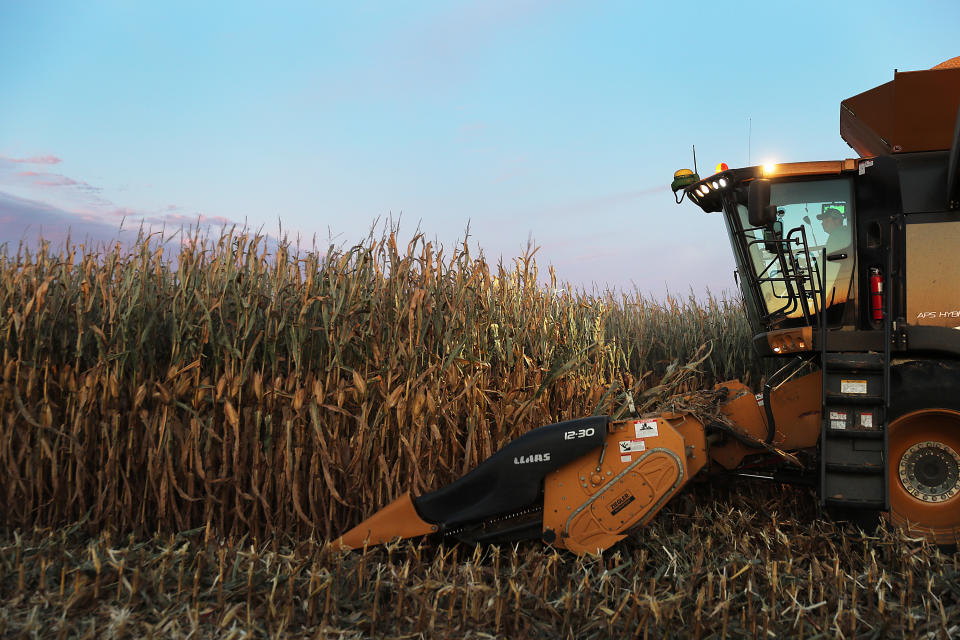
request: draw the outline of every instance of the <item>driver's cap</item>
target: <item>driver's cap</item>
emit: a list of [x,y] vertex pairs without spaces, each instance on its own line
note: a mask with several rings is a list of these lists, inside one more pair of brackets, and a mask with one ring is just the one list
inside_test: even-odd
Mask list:
[[822,213],[817,215],[816,218],[819,220],[823,220],[826,218],[834,218],[841,219],[845,216],[839,209],[831,207],[824,209]]

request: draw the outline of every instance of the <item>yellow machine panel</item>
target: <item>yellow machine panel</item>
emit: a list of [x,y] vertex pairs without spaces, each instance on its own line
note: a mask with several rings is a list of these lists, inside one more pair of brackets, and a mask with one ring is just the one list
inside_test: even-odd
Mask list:
[[[820,402],[821,373],[817,371],[782,384],[771,393],[771,400],[776,428],[771,445],[779,450],[797,450],[815,446],[820,434],[821,409]],[[762,403],[762,397],[755,395],[739,381],[728,381],[717,386],[729,389],[729,398],[724,404],[722,410],[743,436],[759,441],[757,446],[749,446],[743,441],[732,439],[711,448],[710,455],[712,459],[726,469],[735,469],[747,456],[768,451],[761,444],[767,437],[768,427]]]
[[579,553],[595,553],[624,538],[626,530],[649,520],[707,461],[702,425],[689,415],[614,422],[610,424],[605,446],[596,458],[580,458],[554,471],[544,481],[543,529],[547,540],[555,535],[555,545]]
[[960,246],[960,221],[955,222],[915,223],[906,225],[906,242],[907,316],[909,324],[960,328],[960,259],[956,258]]

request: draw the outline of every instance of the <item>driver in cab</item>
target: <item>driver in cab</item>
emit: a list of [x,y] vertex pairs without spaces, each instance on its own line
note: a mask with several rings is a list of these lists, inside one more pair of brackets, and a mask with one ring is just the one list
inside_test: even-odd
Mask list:
[[[829,307],[846,301],[852,273],[852,260],[846,259],[851,256],[851,245],[852,239],[850,227],[844,224],[846,215],[837,208],[833,207],[826,207],[817,217],[828,236],[825,248],[827,259],[825,277],[827,305]],[[838,311],[843,307],[837,307]]]
[[826,251],[828,256],[840,251],[847,249],[851,243],[851,235],[850,228],[844,225],[845,215],[838,209],[833,207],[829,207],[824,209],[822,213],[816,216],[821,222],[823,229],[828,235],[828,239],[826,245]]

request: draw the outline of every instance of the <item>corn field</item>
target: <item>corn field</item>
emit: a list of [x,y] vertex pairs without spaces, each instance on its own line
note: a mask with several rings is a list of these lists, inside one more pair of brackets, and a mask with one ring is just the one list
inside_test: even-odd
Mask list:
[[544,283],[530,257],[494,269],[463,245],[448,253],[417,236],[401,250],[393,233],[349,248],[299,252],[282,243],[271,256],[262,237],[229,233],[212,241],[197,234],[180,241],[175,262],[164,258],[164,247],[143,237],[133,251],[88,252],[82,247],[0,252],[0,339],[2,343],[0,466],[3,523],[10,527],[60,526],[84,519],[91,529],[124,532],[180,531],[202,526],[222,535],[333,537],[404,491],[427,491],[454,480],[518,434],[545,423],[615,410],[625,391],[661,393],[660,381],[710,343],[710,356],[672,392],[731,377],[756,376],[749,354],[749,333],[737,304],[724,300],[655,303],[638,296],[560,292],[555,277]]
[[578,291],[539,270],[531,254],[494,266],[464,244],[445,250],[419,235],[399,247],[395,230],[348,248],[303,249],[234,230],[219,236],[142,237],[132,250],[80,246],[0,248],[0,637],[648,637],[955,637],[960,631],[958,557],[885,529],[869,534],[823,521],[808,492],[778,487],[694,487],[646,528],[600,557],[576,557],[541,544],[477,547],[408,542],[351,554],[335,550],[329,541],[405,491],[426,492],[451,482],[521,433],[543,424],[587,415],[656,409],[674,397],[735,377],[757,385],[765,372],[752,356],[750,331],[739,303],[724,298],[653,300],[636,293]]

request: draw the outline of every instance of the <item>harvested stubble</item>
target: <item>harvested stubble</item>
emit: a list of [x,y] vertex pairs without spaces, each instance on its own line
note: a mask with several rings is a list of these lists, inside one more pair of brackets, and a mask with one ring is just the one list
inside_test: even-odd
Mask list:
[[[205,527],[217,535],[329,539],[406,490],[427,491],[453,480],[517,435],[544,423],[618,409],[619,399],[629,387],[641,409],[668,394],[733,377],[757,378],[749,350],[749,332],[738,304],[723,300],[656,303],[639,296],[559,290],[552,272],[545,287],[530,254],[508,268],[471,255],[466,244],[448,253],[418,235],[404,248],[397,248],[394,232],[345,249],[295,251],[283,243],[268,257],[264,237],[230,233],[211,240],[199,235],[177,240],[175,269],[157,239],[142,238],[133,251],[87,252],[81,247],[0,250],[0,375],[0,525],[7,527],[62,526],[82,519],[90,531],[147,534]],[[680,367],[709,343],[712,347],[697,371]]]
[[645,637],[950,638],[960,632],[960,555],[951,555],[883,528],[872,536],[813,518],[815,499],[776,488],[742,485],[732,489],[701,487],[604,557],[577,557],[536,544],[503,547],[429,546],[409,542],[347,554],[308,540],[289,547],[257,543],[250,538],[218,540],[201,531],[141,539],[84,536],[78,527],[5,537],[0,542],[0,636],[37,637],[458,637],[471,638],[504,637],[580,638]]

